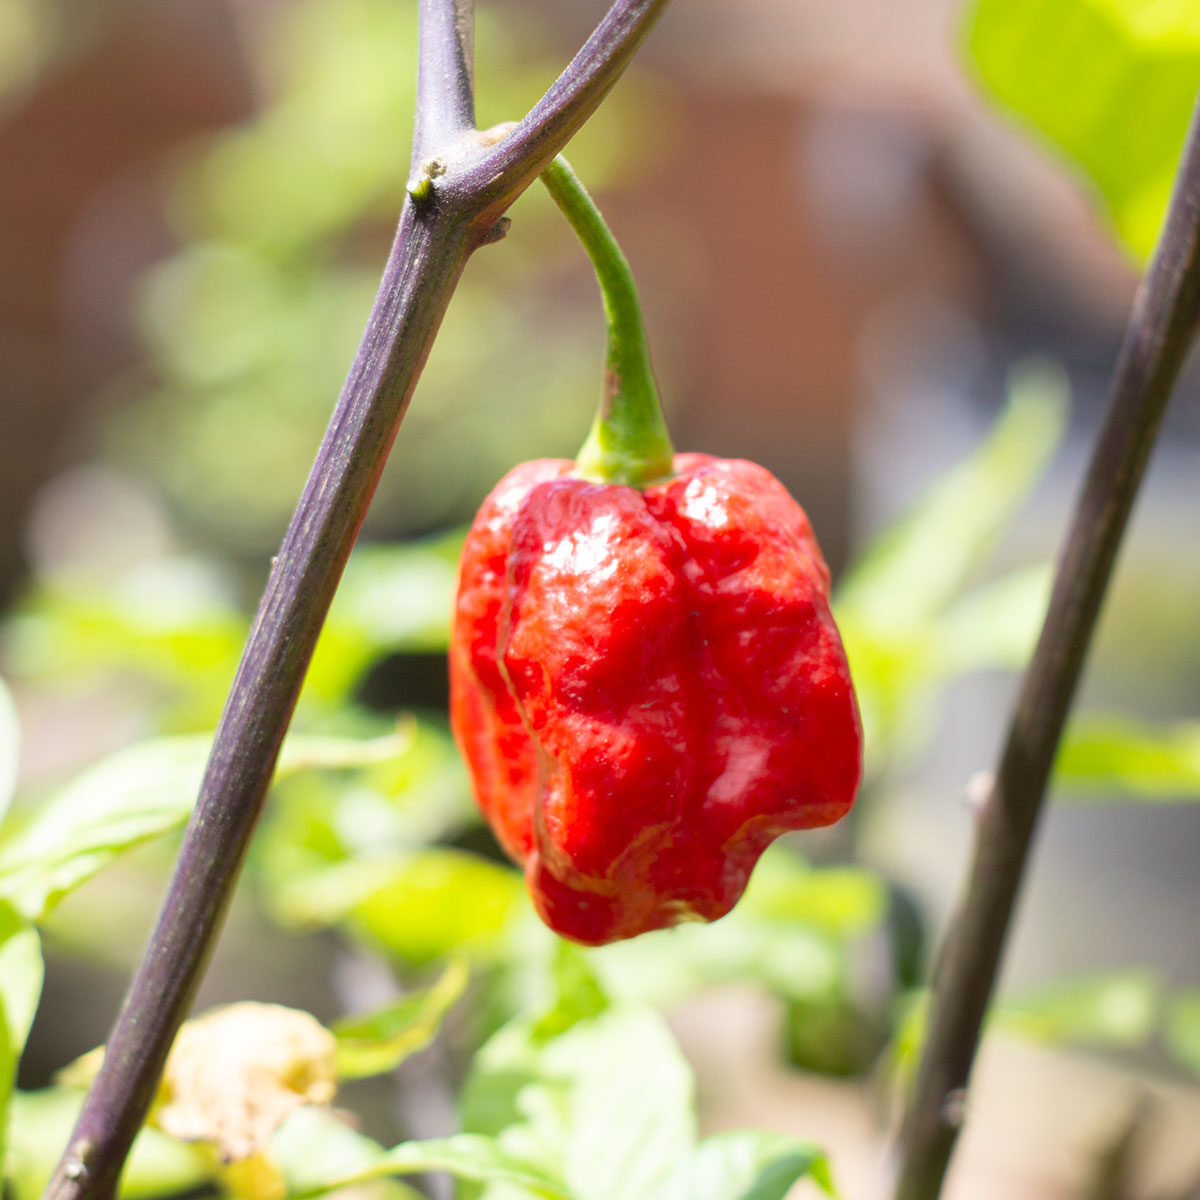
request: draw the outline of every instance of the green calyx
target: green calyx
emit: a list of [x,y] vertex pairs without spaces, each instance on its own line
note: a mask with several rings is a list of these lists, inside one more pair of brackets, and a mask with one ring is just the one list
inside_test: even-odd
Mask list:
[[579,238],[593,264],[602,295],[607,324],[607,343],[603,390],[596,418],[576,460],[576,473],[586,480],[643,487],[670,477],[673,472],[673,449],[663,415],[653,374],[636,287],[629,265],[598,210],[566,160],[558,156],[540,176]]

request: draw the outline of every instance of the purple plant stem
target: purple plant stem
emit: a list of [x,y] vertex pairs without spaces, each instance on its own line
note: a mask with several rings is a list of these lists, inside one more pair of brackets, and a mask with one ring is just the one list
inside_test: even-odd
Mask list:
[[914,1093],[900,1133],[895,1200],[937,1200],[965,1113],[967,1085],[1057,747],[1094,630],[1125,526],[1168,402],[1200,323],[1200,106],[1193,115],[1163,232],[1136,299],[1113,378],[1105,423],[1097,441],[1057,569],[1047,617],[1021,688],[994,781],[978,815],[973,858],[965,892],[945,939],[934,975],[925,1042]]
[[504,153],[474,133],[471,75],[473,0],[422,0],[417,119],[412,161],[415,180],[435,157],[441,166],[419,203],[407,202],[368,324],[300,502],[276,559],[221,721],[198,799],[162,911],[109,1040],[107,1053],[46,1195],[49,1200],[111,1200],[131,1144],[148,1111],[171,1044],[193,1000],[232,895],[320,629],[447,304],[470,253],[495,237],[502,213],[594,111],[665,8],[668,0],[617,0],[591,39],[520,129],[520,147]]

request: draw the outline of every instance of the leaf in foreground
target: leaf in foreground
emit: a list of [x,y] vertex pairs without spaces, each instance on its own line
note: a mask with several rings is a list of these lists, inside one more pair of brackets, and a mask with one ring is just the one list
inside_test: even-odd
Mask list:
[[513,1184],[548,1200],[574,1200],[562,1182],[521,1157],[505,1150],[497,1139],[475,1134],[459,1134],[450,1137],[402,1143],[385,1152],[378,1160],[366,1166],[328,1180],[317,1191],[326,1191],[392,1175],[422,1174],[433,1171],[445,1171],[460,1179],[486,1183],[499,1182]]
[[[121,853],[181,826],[191,814],[211,745],[211,734],[154,739],[124,749],[83,772],[40,808],[27,825],[6,836],[0,831],[0,897],[7,900],[29,920],[40,921],[62,897],[94,876]],[[400,734],[370,740],[296,736],[285,743],[276,777],[306,769],[355,767],[405,753],[409,739]]]
[[1073,720],[1055,765],[1055,782],[1064,788],[1062,799],[1074,802],[1195,802],[1200,800],[1200,723],[1189,722],[1157,728],[1122,718],[1084,715]]
[[1035,126],[1085,172],[1099,192],[1119,236],[1134,253],[1145,259],[1151,251],[1164,213],[1200,77],[1200,10],[1188,0],[977,0],[967,29],[968,49],[981,85],[1005,107]]
[[723,1132],[705,1139],[695,1150],[691,1158],[674,1173],[663,1188],[659,1200],[782,1200],[797,1181],[808,1178],[830,1196],[835,1194],[825,1155],[812,1144],[789,1135],[756,1130]]
[[433,1039],[449,1011],[462,996],[469,978],[469,968],[465,958],[454,958],[431,986],[412,991],[385,1008],[370,1014],[344,1019],[332,1027],[337,1040],[338,1077],[342,1080],[378,1075],[392,1070],[407,1057],[428,1045]]

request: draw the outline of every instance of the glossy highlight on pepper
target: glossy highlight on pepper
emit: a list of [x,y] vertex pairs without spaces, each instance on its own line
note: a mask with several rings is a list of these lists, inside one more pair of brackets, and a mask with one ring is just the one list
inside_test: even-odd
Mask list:
[[785,832],[830,824],[849,811],[861,776],[861,729],[849,668],[828,604],[829,574],[803,510],[768,471],[747,461],[677,454],[672,478],[642,489],[580,480],[568,460],[539,460],[517,466],[484,502],[464,545],[450,658],[452,728],[467,760],[480,807],[506,851],[524,867],[535,906],[551,929],[583,944],[603,944],[688,920],[713,921],[733,908],[765,846]]

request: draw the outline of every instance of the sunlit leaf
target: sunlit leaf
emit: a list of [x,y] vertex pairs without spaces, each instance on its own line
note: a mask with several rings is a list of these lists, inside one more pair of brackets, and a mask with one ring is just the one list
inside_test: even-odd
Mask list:
[[443,650],[447,644],[462,533],[457,532],[437,539],[391,546],[369,546],[358,549],[352,557],[330,614],[330,622],[334,627],[349,626],[361,632],[375,648],[393,650]]
[[989,436],[971,456],[941,477],[900,523],[885,533],[870,547],[838,590],[837,609],[873,631],[905,631],[930,619],[952,600],[1028,496],[1059,442],[1066,414],[1066,386],[1061,371],[1045,364],[1027,366],[1013,376],[1009,402]]
[[1056,762],[1056,783],[1063,789],[1062,800],[1078,802],[1200,802],[1200,724],[1192,722],[1157,728],[1120,718],[1085,716],[1073,719]]
[[1039,626],[1040,597],[1035,576],[1021,573],[1004,582],[982,585],[964,597],[963,592],[1040,478],[1061,437],[1066,417],[1066,387],[1060,370],[1044,365],[1028,365],[1013,374],[1009,403],[986,439],[965,459],[938,480],[897,523],[880,535],[837,589],[833,603],[856,682],[867,748],[867,772],[877,775],[923,744],[932,729],[939,691],[951,673],[1014,663]]
[[[469,952],[484,951],[493,945],[523,904],[524,885],[519,873],[467,852],[446,848],[431,848],[395,861],[390,877],[355,902],[348,915],[351,928],[385,951],[413,964],[431,961],[458,950]],[[370,866],[369,861],[359,864],[359,869]]]
[[14,672],[35,678],[80,677],[106,673],[137,674],[169,689],[167,721],[182,720],[194,727],[215,721],[236,666],[248,622],[234,602],[231,581],[211,563],[192,558],[172,557],[142,563],[107,583],[68,574],[43,578],[23,601],[7,627],[7,647]]
[[888,900],[885,886],[876,874],[861,868],[845,867],[812,868],[796,855],[778,846],[768,850],[757,865],[737,911],[740,917],[753,917],[803,926],[840,938],[859,936],[878,926],[886,914]]
[[722,1132],[708,1138],[698,1145],[690,1158],[674,1172],[658,1195],[658,1200],[783,1200],[797,1180],[808,1178],[829,1195],[835,1194],[824,1154],[813,1144],[788,1135],[755,1130]]
[[16,783],[20,742],[20,734],[16,710],[6,685],[0,679],[0,822],[2,822],[12,798]]
[[1084,171],[1100,194],[1114,226],[1128,247],[1141,257],[1148,256],[1158,232],[1200,78],[1200,16],[1191,0],[977,0],[967,28],[968,52],[982,86],[1004,106],[1035,127]]
[[[382,1158],[385,1150],[379,1143],[354,1129],[346,1118],[325,1108],[308,1106],[294,1111],[273,1134],[269,1147],[269,1159],[283,1175],[289,1196],[319,1195],[328,1190],[327,1181],[371,1166]],[[423,1194],[394,1179],[387,1189],[378,1195],[378,1200],[423,1200]]]
[[1200,989],[1180,993],[1172,998],[1168,1006],[1164,1034],[1166,1045],[1176,1059],[1196,1075],[1200,1077]]
[[594,1019],[577,1021],[560,1035],[546,1040],[533,1025],[517,1022],[501,1030],[476,1056],[463,1096],[463,1122],[469,1130],[496,1137],[548,1171],[562,1173],[571,1200],[605,1200],[618,1194],[624,1200],[651,1200],[695,1143],[695,1124],[692,1074],[661,1017],[646,1007],[621,1007],[606,1010]]
[[1040,1041],[1133,1049],[1145,1043],[1156,1026],[1162,1003],[1162,984],[1152,972],[1137,968],[1062,982],[1036,992],[1004,1000],[992,1018],[994,1023]]
[[585,951],[563,939],[555,939],[554,957],[550,972],[554,990],[553,998],[533,1025],[531,1035],[535,1041],[560,1036],[580,1021],[593,1020],[610,1007],[611,1001],[602,986]]
[[[37,1200],[43,1193],[72,1130],[84,1097],[78,1090],[51,1088],[29,1093],[17,1092],[13,1097],[5,1173],[16,1200]],[[136,1139],[132,1153],[122,1177],[121,1194],[128,1200],[145,1200],[198,1189],[213,1177],[212,1162],[202,1150],[178,1141],[152,1129],[143,1129]]]
[[433,1171],[446,1171],[460,1179],[482,1182],[500,1182],[514,1184],[545,1200],[577,1200],[562,1181],[505,1148],[500,1140],[474,1134],[460,1134],[444,1138],[402,1143],[383,1153],[382,1157],[370,1164],[335,1176],[313,1191],[326,1191],[392,1175],[422,1174]]
[[8,904],[0,900],[0,1004],[14,1055],[19,1059],[34,1019],[43,981],[43,961],[38,933]]
[[338,1041],[337,1052],[338,1074],[343,1080],[380,1074],[392,1070],[407,1057],[428,1045],[436,1035],[449,1011],[462,996],[469,978],[469,966],[464,958],[453,958],[435,982],[428,987],[411,991],[385,1008],[369,1014],[342,1019],[332,1027]]
[[1049,601],[1052,573],[1048,563],[1019,570],[975,588],[950,606],[943,615],[938,627],[937,652],[945,661],[947,669],[956,673],[995,668],[1017,669],[1027,662],[1037,641]]
[[548,1074],[571,1077],[566,1152],[566,1176],[572,1194],[580,1200],[608,1200],[618,1194],[626,1200],[652,1200],[695,1139],[694,1086],[690,1069],[663,1020],[649,1009],[604,1012],[594,1022],[578,1025],[548,1047],[544,1061]]
[[[122,852],[181,826],[191,813],[211,744],[211,735],[148,740],[119,752],[83,772],[36,811],[27,824],[0,836],[0,894],[30,920],[39,920],[68,892],[84,883]],[[371,740],[295,736],[286,741],[276,777],[305,770],[357,767],[405,753],[410,740],[403,733]]]

